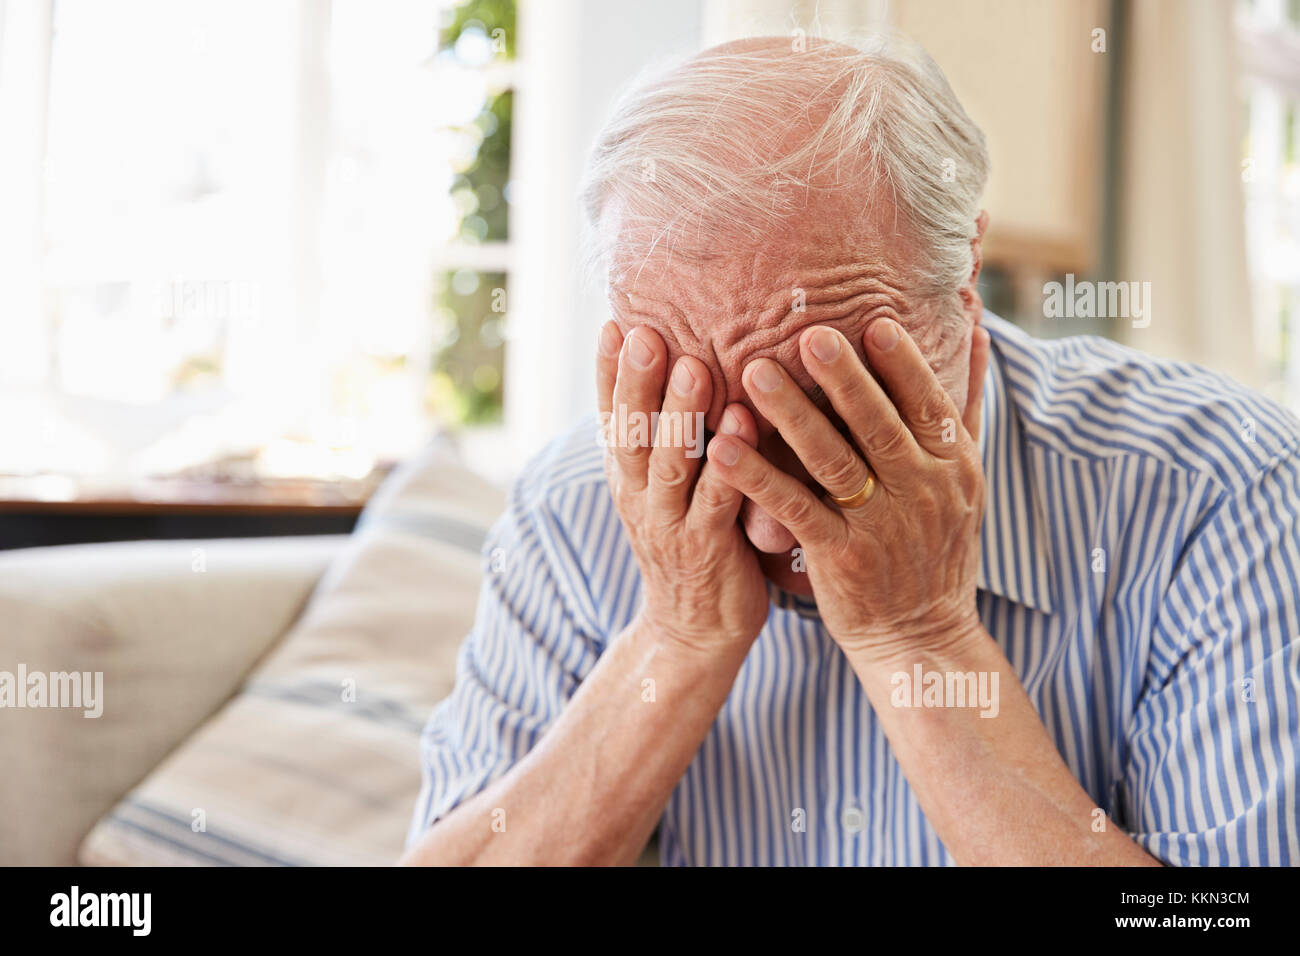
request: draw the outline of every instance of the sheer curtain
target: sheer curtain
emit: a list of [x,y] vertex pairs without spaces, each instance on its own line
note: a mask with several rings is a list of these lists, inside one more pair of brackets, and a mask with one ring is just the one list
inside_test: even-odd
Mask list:
[[1129,5],[1125,48],[1118,260],[1121,280],[1151,282],[1152,310],[1149,328],[1135,328],[1124,322],[1116,330],[1126,342],[1152,353],[1208,365],[1255,386],[1259,378],[1247,268],[1240,147],[1244,118],[1239,91],[1232,4],[1225,0],[1185,3],[1180,0],[1146,0]]

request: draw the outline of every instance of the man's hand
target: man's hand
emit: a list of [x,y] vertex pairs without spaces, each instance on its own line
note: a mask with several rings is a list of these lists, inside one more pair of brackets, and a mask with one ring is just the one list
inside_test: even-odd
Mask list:
[[[769,604],[766,585],[755,554],[736,522],[743,496],[720,478],[717,468],[683,447],[647,443],[628,442],[607,428],[605,466],[610,489],[641,572],[644,600],[641,616],[658,634],[696,649],[746,651],[767,620]],[[667,351],[660,337],[647,327],[637,327],[624,339],[612,320],[601,331],[597,362],[599,406],[604,422],[630,420],[636,413],[693,416],[701,421],[712,399],[711,378],[702,362],[687,355],[678,359],[665,390]],[[732,404],[725,410],[718,431],[751,452],[757,440],[756,424],[746,407]],[[694,434],[703,442],[703,428]]]
[[[715,438],[708,455],[725,479],[780,521],[800,540],[821,618],[850,661],[921,808],[956,861],[967,864],[1158,864],[1117,826],[1094,831],[1095,805],[1066,767],[1005,655],[981,625],[976,608],[978,538],[986,489],[977,444],[982,381],[988,360],[989,337],[978,327],[972,335],[970,388],[963,418],[909,337],[892,320],[878,319],[863,333],[867,361],[882,381],[878,384],[837,331],[812,326],[801,334],[801,360],[847,426],[850,444],[776,363],[761,358],[748,366],[743,379],[756,408],[776,426],[812,476],[832,495],[846,499],[864,487],[869,462],[878,486],[862,507],[840,509],[729,436]],[[961,707],[911,709],[894,705],[891,672],[920,662],[938,671],[996,674],[1000,708],[997,722]]]
[[742,380],[757,410],[772,422],[815,480],[836,497],[847,498],[863,488],[871,468],[877,487],[862,506],[841,508],[768,462],[761,454],[732,437],[718,436],[710,443],[709,458],[720,477],[783,523],[800,542],[820,614],[831,634],[852,658],[884,664],[921,650],[984,637],[975,605],[979,532],[986,492],[977,441],[983,379],[988,357],[988,336],[979,327],[973,332],[969,391],[965,416],[960,414],[911,338],[891,319],[878,319],[863,334],[868,363],[882,381],[878,384],[840,333],[827,327],[809,327],[800,338],[801,361],[847,426],[852,441],[845,438],[776,361],[761,358],[747,366]]

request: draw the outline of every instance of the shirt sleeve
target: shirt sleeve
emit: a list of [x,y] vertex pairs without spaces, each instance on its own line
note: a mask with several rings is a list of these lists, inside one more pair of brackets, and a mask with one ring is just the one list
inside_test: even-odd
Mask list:
[[558,557],[565,549],[547,546],[559,531],[549,515],[516,486],[508,510],[491,530],[483,550],[484,572],[474,626],[459,650],[454,691],[436,708],[421,737],[422,786],[408,834],[408,844],[439,819],[503,775],[530,750],[559,715],[600,654],[600,643],[574,619],[564,585],[574,583],[576,571]]
[[1128,760],[1121,786],[1126,821],[1136,840],[1154,856],[1171,865],[1300,865],[1300,804],[1297,797],[1297,752],[1300,748],[1300,473],[1294,455],[1287,455],[1243,488],[1222,492],[1191,533],[1155,619],[1145,686],[1127,736]]

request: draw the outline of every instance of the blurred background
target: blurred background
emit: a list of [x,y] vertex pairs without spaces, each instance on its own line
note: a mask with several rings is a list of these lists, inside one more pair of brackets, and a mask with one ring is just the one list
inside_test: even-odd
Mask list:
[[[1300,0],[808,0],[0,0],[0,547],[119,538],[346,531],[387,470],[437,435],[449,436],[486,481],[507,482],[538,447],[591,407],[593,336],[604,315],[600,291],[581,284],[576,189],[587,150],[618,92],[644,69],[733,37],[759,33],[853,38],[882,25],[902,29],[929,49],[988,138],[993,163],[984,285],[986,305],[1044,337],[1093,332],[1224,371],[1296,409],[1300,398]],[[1046,318],[1042,285],[1070,274],[1079,279],[1151,283],[1150,322]]]

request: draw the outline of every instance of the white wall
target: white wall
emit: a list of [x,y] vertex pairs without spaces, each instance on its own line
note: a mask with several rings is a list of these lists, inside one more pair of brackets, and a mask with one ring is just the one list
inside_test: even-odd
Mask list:
[[600,0],[523,0],[520,5],[520,89],[515,111],[514,172],[517,188],[511,223],[514,256],[510,280],[510,339],[506,360],[506,426],[510,459],[517,464],[594,406],[594,352],[596,331],[608,315],[599,290],[583,288],[578,273],[581,218],[576,195],[587,153],[620,91],[646,66],[664,58],[692,53],[700,49],[703,0],[657,0],[653,3]]

